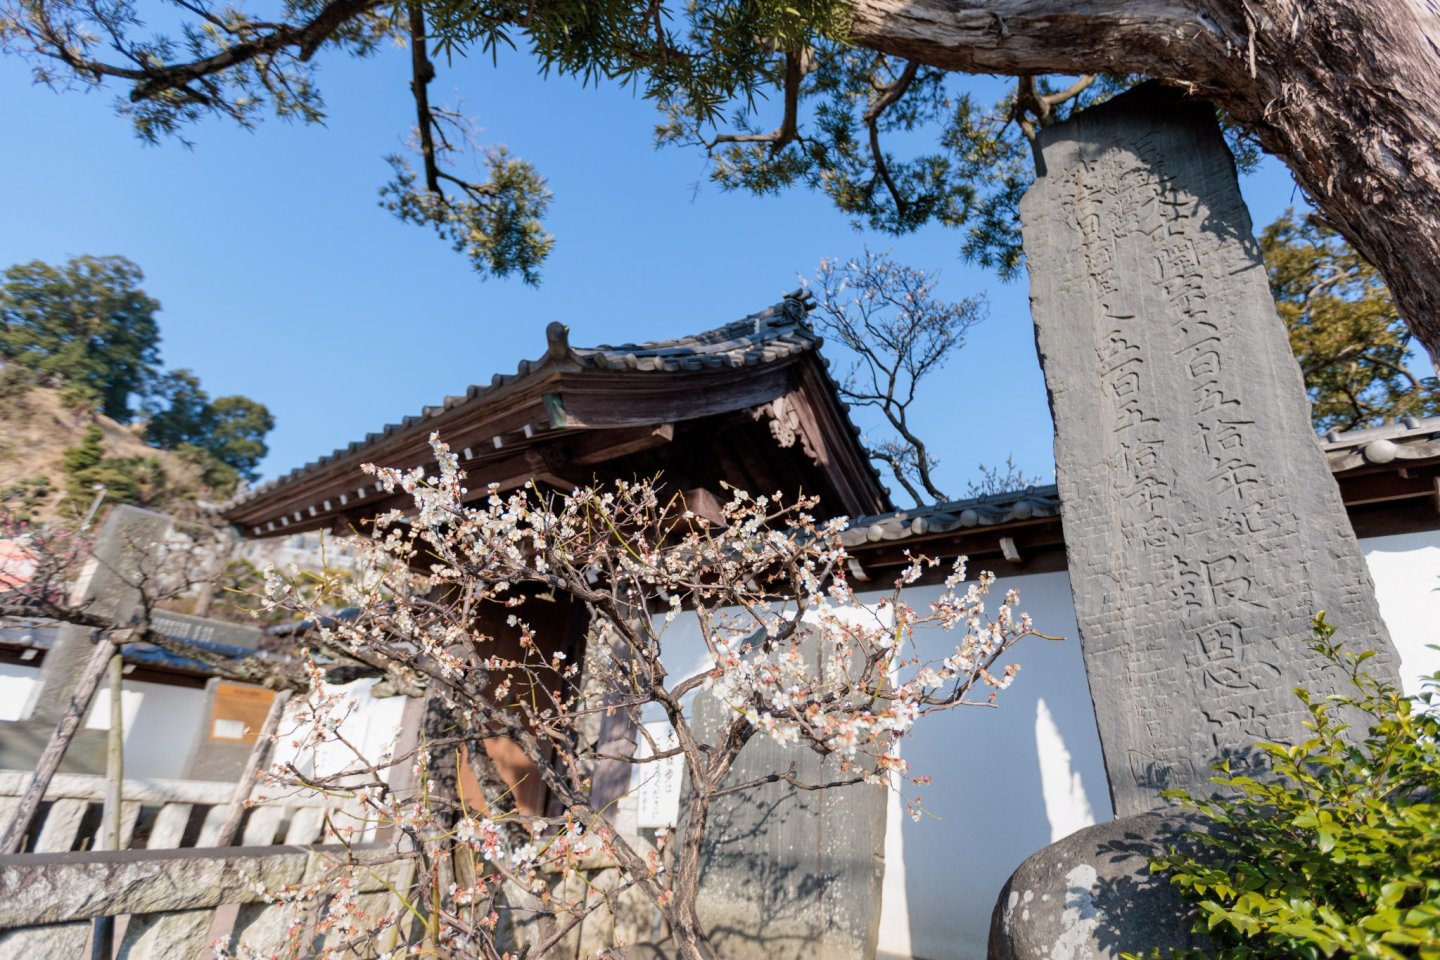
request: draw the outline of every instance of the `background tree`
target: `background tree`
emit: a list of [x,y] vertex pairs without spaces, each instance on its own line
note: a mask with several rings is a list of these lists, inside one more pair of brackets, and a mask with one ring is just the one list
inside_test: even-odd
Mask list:
[[934,296],[936,276],[866,250],[862,256],[845,261],[822,260],[813,283],[818,299],[811,319],[819,330],[844,347],[853,360],[838,384],[841,397],[851,404],[878,411],[892,435],[866,441],[869,457],[885,465],[917,504],[948,499],[935,483],[934,472],[938,462],[914,429],[909,416],[921,381],[944,366],[952,353],[963,346],[966,332],[985,315],[985,301],[980,295],[952,302]]
[[185,444],[199,444],[210,432],[210,401],[197,376],[187,368],[171,371],[157,378],[141,405],[146,418],[144,436],[147,443],[166,449],[177,449]]
[[0,358],[35,371],[44,381],[67,386],[73,397],[96,405],[103,413],[124,424],[132,417],[130,398],[148,389],[159,357],[159,331],[154,316],[161,306],[138,287],[144,276],[136,264],[120,256],[95,257],[81,256],[59,267],[37,261],[7,268],[0,290]]
[[982,463],[978,465],[979,479],[967,482],[966,497],[973,498],[1000,495],[1038,486],[1046,482],[1046,478],[1040,475],[1027,473],[1015,461],[1013,455],[1008,455],[1004,464],[997,466],[988,466]]
[[65,449],[63,461],[69,495],[68,510],[73,519],[78,519],[88,507],[96,492],[97,485],[105,488],[107,501],[145,506],[164,506],[190,492],[173,485],[159,458],[150,456],[111,457],[106,455],[102,428],[93,422],[87,428],[79,445]]
[[[746,186],[765,191],[797,181],[834,184],[836,203],[902,231],[933,220],[1003,234],[1027,173],[1006,131],[1011,124],[1023,134],[1054,119],[1065,102],[1096,87],[1092,76],[1150,77],[1212,100],[1243,130],[1286,163],[1319,209],[1385,277],[1402,311],[1432,353],[1440,346],[1440,132],[1440,52],[1426,39],[1440,35],[1440,9],[1403,0],[1180,0],[1161,6],[1134,0],[764,0],[743,4],[690,4],[682,12],[644,0],[607,0],[590,4],[537,0],[481,9],[455,0],[413,0],[400,6],[376,0],[340,0],[287,7],[281,15],[176,2],[177,33],[152,33],[130,1],[8,0],[0,7],[0,44],[31,59],[40,82],[94,86],[112,79],[130,85],[120,108],[152,140],[212,113],[253,125],[263,110],[319,121],[324,109],[315,81],[316,55],[323,49],[365,56],[395,37],[410,44],[418,174],[399,161],[384,200],[400,217],[433,225],[486,273],[533,275],[550,246],[540,221],[548,197],[542,177],[526,164],[492,149],[482,162],[489,178],[476,183],[454,173],[460,115],[428,100],[436,69],[430,55],[491,54],[501,45],[527,46],[544,70],[633,84],[670,111],[662,136],[695,137],[722,150],[720,164],[774,163]],[[1008,108],[986,114],[947,83],[953,72],[1017,76]],[[929,130],[939,151],[904,162],[885,139]],[[972,186],[976,177],[995,186],[985,197]]]
[[93,492],[93,481],[87,483],[88,476],[104,459],[105,455],[103,439],[103,431],[99,425],[91,423],[87,428],[81,439],[80,443],[65,450],[63,456],[63,467],[70,482],[70,494],[72,498],[79,499],[84,498],[88,492]]
[[148,417],[145,432],[146,441],[156,446],[181,452],[202,468],[207,486],[224,496],[231,493],[241,477],[253,481],[258,477],[258,465],[269,450],[263,439],[274,426],[274,418],[263,404],[239,395],[221,397],[211,401],[194,372],[182,369],[173,371],[161,378],[143,404]]
[[[0,290],[0,356],[7,364],[0,399],[25,391],[33,380],[63,389],[65,399],[99,411],[124,424],[133,419],[132,398],[146,417],[144,436],[149,445],[179,452],[199,468],[206,486],[223,497],[231,494],[241,478],[256,480],[259,463],[268,451],[264,439],[275,423],[266,406],[241,395],[211,399],[192,370],[178,370],[159,376],[159,330],[155,315],[161,306],[138,287],[144,276],[138,266],[124,257],[81,256],[58,268],[39,261],[9,267]],[[105,459],[109,482],[93,475],[103,458],[98,425],[70,452],[81,452],[95,462],[67,470],[72,484],[105,482],[120,499],[143,504],[179,494],[165,480],[164,465],[150,456]]]
[[1297,216],[1292,210],[1264,230],[1260,239],[1273,295],[1305,379],[1317,431],[1373,426],[1387,418],[1440,414],[1440,381],[1411,371],[1412,336],[1377,271],[1334,231],[1314,216]]
[[274,418],[265,405],[244,396],[232,395],[217,398],[211,405],[211,430],[208,439],[202,446],[224,463],[252,482],[258,478],[258,464],[269,451],[264,438],[275,426]]

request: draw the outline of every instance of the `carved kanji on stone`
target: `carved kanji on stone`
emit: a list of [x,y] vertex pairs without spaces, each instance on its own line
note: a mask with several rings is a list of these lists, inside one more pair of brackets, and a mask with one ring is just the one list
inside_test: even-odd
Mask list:
[[1074,602],[1116,813],[1123,816],[1158,807],[1164,787],[1209,792],[1210,764],[1226,758],[1239,765],[1260,762],[1253,748],[1258,740],[1294,741],[1308,715],[1292,692],[1300,684],[1321,695],[1340,689],[1340,678],[1308,645],[1308,623],[1323,608],[1351,647],[1379,651],[1370,668],[1392,678],[1398,662],[1377,608],[1371,581],[1332,476],[1313,435],[1301,377],[1270,295],[1261,256],[1212,107],[1146,85],[1040,133],[1040,176],[1020,205],[1037,340],[1055,418],[1057,474]]

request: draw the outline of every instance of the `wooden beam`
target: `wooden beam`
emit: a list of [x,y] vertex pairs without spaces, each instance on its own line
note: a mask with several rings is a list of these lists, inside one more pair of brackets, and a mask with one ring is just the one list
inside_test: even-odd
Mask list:
[[723,510],[723,501],[717,495],[705,488],[698,487],[682,491],[680,496],[687,510],[704,520],[717,526],[725,526],[725,521]]
[[642,426],[637,428],[596,431],[578,436],[566,443],[563,455],[552,459],[579,466],[590,466],[655,448],[669,443],[674,439],[675,427],[671,422],[656,426]]
[[529,480],[545,478],[550,472],[550,466],[540,452],[532,448],[526,448],[509,456],[474,465],[467,470],[469,491],[465,501],[470,502],[488,496],[489,484],[497,484],[502,491],[519,487]]
[[1428,471],[1422,473],[1418,464],[1411,464],[1408,469],[1409,477],[1404,476],[1397,470],[1379,471],[1349,476],[1337,477],[1343,502],[1349,507],[1378,502],[1416,498],[1427,498],[1432,495],[1436,477]]
[[780,361],[762,368],[730,368],[714,371],[678,373],[645,373],[569,374],[560,376],[566,413],[572,425],[583,424],[591,428],[612,428],[680,422],[741,411],[773,400],[787,389],[791,362]]

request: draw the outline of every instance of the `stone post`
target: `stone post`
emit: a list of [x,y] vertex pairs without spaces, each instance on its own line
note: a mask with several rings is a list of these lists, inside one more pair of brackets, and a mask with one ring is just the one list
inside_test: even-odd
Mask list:
[[[147,574],[145,559],[151,555],[151,548],[165,538],[174,522],[169,516],[127,505],[118,505],[110,511],[96,538],[94,567],[80,588],[86,611],[124,624],[137,614],[142,592],[136,587]],[[40,725],[52,726],[65,710],[74,678],[90,655],[93,644],[93,629],[62,623],[42,666],[38,683],[32,693],[28,719]]]
[[[873,960],[878,940],[883,879],[887,797],[884,786],[861,783],[821,790],[805,790],[777,781],[714,800],[703,846],[698,912],[718,954],[727,960]],[[728,786],[791,770],[800,783],[818,784],[846,778],[837,757],[822,758],[801,745],[782,746],[758,732],[744,747],[724,783]],[[732,717],[727,707],[704,692],[694,699],[692,725],[698,740],[711,743]],[[826,669],[817,642],[805,646],[819,671]],[[682,792],[682,805],[689,802],[688,780]]]
[[1351,648],[1379,651],[1369,668],[1392,678],[1398,661],[1378,611],[1366,566],[1312,427],[1302,380],[1270,295],[1258,246],[1212,106],[1147,85],[1041,132],[1037,145],[1039,177],[1020,204],[1037,342],[1055,421],[1057,474],[1075,609],[1116,815],[1125,816],[1159,807],[1165,787],[1208,793],[1211,762],[1255,763],[1256,741],[1294,741],[1308,715],[1291,691],[1301,684],[1320,696],[1341,689],[1340,677],[1307,647],[1309,622],[1323,608]]

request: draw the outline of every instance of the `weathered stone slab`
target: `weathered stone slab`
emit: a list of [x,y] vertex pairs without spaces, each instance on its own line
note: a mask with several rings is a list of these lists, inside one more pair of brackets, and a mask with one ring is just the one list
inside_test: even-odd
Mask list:
[[[174,522],[169,516],[127,505],[120,505],[111,510],[97,536],[94,552],[94,566],[82,580],[81,595],[88,611],[118,623],[128,623],[137,612],[142,599],[141,589],[147,576],[153,574],[146,559],[153,554],[152,546],[164,540]],[[55,642],[46,654],[38,682],[32,693],[27,717],[39,725],[53,727],[67,708],[73,683],[91,654],[94,641],[94,630],[63,623],[57,631]]]
[[255,627],[227,622],[165,610],[157,610],[152,613],[151,624],[153,630],[175,639],[197,641],[202,644],[215,644],[256,650],[263,635],[263,631]]
[[94,551],[95,568],[84,587],[84,595],[94,613],[124,623],[138,608],[148,581],[153,580],[159,571],[154,547],[166,539],[174,523],[170,516],[122,503],[111,509],[97,535]]
[[147,849],[174,849],[179,847],[193,807],[185,803],[168,803],[160,809],[151,827],[147,843]]
[[173,957],[205,957],[209,933],[214,913],[210,908],[153,914],[139,914],[131,916],[118,952],[118,960],[162,960]]
[[27,929],[0,931],[0,960],[76,960],[88,956],[92,924],[88,922],[59,924]]
[[[887,796],[882,786],[861,784],[821,791],[803,791],[778,782],[724,797],[714,803],[704,848],[698,912],[720,955],[731,960],[871,960],[876,951],[883,875]],[[747,744],[725,783],[739,783],[794,767],[801,783],[819,783],[842,778],[836,760],[823,761],[807,749],[781,746],[759,734]],[[704,694],[696,702],[696,724],[702,739],[722,721],[724,706]]]
[[282,947],[297,948],[303,937],[303,930],[292,933],[291,928],[310,906],[278,902],[273,904],[255,903],[240,905],[233,931],[234,942],[240,947],[263,953],[283,953]]
[[1055,417],[1057,474],[1076,614],[1117,816],[1157,807],[1164,787],[1208,791],[1209,763],[1222,758],[1253,763],[1252,745],[1261,740],[1292,741],[1306,716],[1291,691],[1301,684],[1322,695],[1337,689],[1340,678],[1307,648],[1308,622],[1322,608],[1353,648],[1378,650],[1373,668],[1393,677],[1397,660],[1376,606],[1372,585],[1333,480],[1311,430],[1301,377],[1271,299],[1259,250],[1212,107],[1144,86],[1040,133],[1040,175],[1020,205],[1038,345]]
[[83,819],[90,805],[89,801],[78,799],[59,799],[52,803],[46,815],[35,845],[35,852],[43,853],[66,852],[73,848]]
[[99,916],[209,908],[228,903],[257,901],[263,897],[254,887],[257,881],[271,888],[300,881],[316,855],[299,847],[229,848],[223,851],[188,850],[97,852],[0,856],[0,928],[23,927],[89,919]]
[[1204,937],[1191,933],[1196,908],[1186,905],[1166,879],[1150,874],[1148,860],[1171,846],[1196,849],[1187,833],[1208,832],[1208,823],[1197,815],[1157,811],[1087,827],[1031,856],[1016,870],[1000,893],[992,917],[987,960],[1117,960],[1124,952],[1149,957],[1152,948],[1184,950],[1211,947]]

